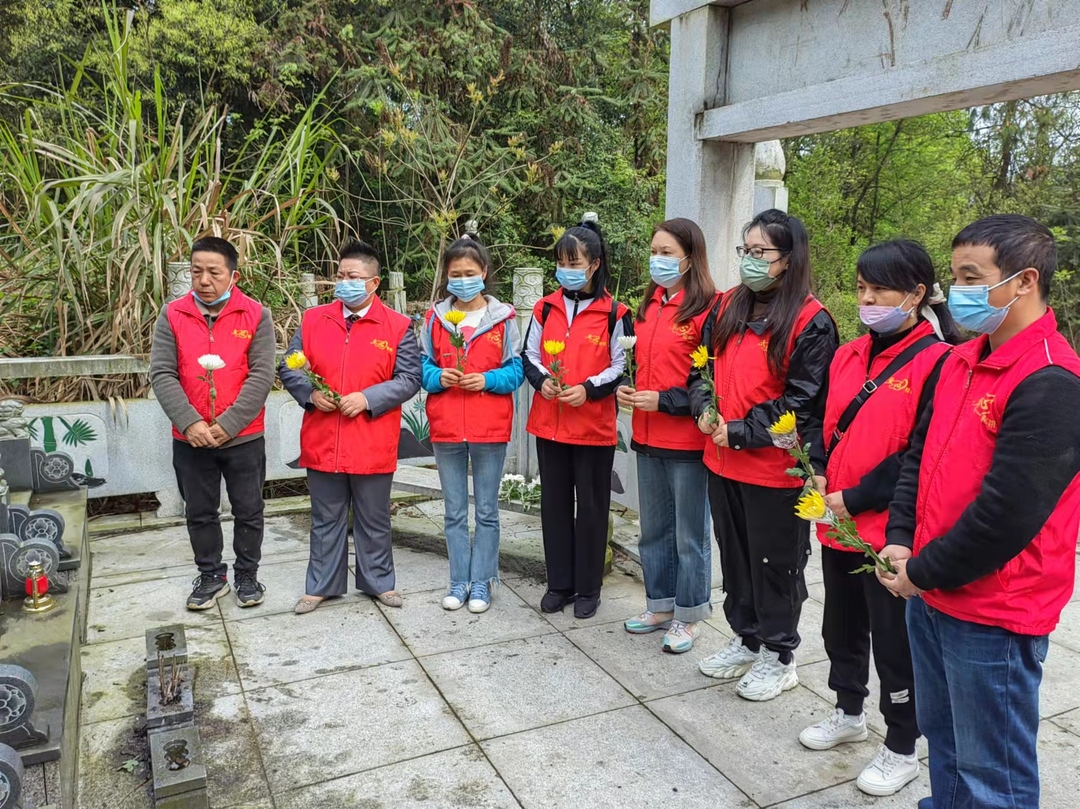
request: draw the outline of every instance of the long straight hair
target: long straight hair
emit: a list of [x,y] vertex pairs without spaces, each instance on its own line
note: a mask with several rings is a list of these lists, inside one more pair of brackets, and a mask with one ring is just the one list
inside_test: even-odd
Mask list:
[[858,257],[857,272],[868,284],[912,294],[921,283],[925,288],[924,297],[920,304],[919,319],[926,319],[925,312],[930,309],[937,318],[943,339],[954,346],[966,340],[945,303],[931,304],[936,278],[932,258],[921,243],[911,240],[897,239],[870,246]]
[[582,253],[589,263],[599,259],[599,266],[591,278],[592,288],[591,292],[597,299],[606,295],[609,276],[608,255],[607,246],[597,222],[591,219],[585,219],[580,225],[568,228],[556,243],[554,250],[557,262],[572,261]]
[[[811,291],[811,273],[807,232],[799,219],[777,209],[770,209],[760,213],[743,229],[742,236],[744,241],[751,230],[760,227],[770,244],[781,251],[781,257],[787,257],[789,265],[779,278],[779,288],[767,305],[764,314],[770,333],[767,354],[768,365],[772,372],[779,375],[785,372],[788,344],[795,323]],[[713,351],[717,354],[723,350],[732,337],[744,332],[751,317],[756,294],[745,285],[741,284],[727,294],[729,299],[714,329]]]
[[[699,226],[691,220],[684,218],[674,218],[660,223],[653,229],[653,237],[659,232],[665,232],[673,237],[685,253],[689,266],[684,276],[683,299],[676,313],[676,322],[685,323],[709,308],[715,296],[715,286],[710,273],[704,236]],[[644,296],[637,310],[636,319],[644,322],[646,310],[658,286],[655,282],[650,280]]]

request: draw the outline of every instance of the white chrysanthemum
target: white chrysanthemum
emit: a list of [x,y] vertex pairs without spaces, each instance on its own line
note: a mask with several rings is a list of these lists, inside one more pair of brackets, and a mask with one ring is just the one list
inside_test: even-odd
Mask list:
[[226,363],[219,355],[213,354],[207,354],[198,357],[198,363],[205,371],[214,371],[219,370],[225,367]]
[[636,344],[637,336],[627,336],[625,335],[618,338],[618,342],[624,351],[632,350]]

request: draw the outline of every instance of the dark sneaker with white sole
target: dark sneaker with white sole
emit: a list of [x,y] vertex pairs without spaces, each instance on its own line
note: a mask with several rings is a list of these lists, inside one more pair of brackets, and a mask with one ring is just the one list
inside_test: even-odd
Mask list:
[[234,575],[234,582],[237,604],[241,607],[251,607],[262,603],[264,599],[265,586],[258,581],[255,573],[248,571],[236,571]]
[[230,587],[226,577],[209,574],[202,574],[193,581],[193,589],[187,600],[186,606],[190,610],[206,610],[213,607],[216,601],[230,592]]

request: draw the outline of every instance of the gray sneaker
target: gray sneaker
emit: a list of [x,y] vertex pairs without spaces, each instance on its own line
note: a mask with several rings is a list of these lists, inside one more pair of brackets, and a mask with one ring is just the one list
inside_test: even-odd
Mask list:
[[193,582],[193,589],[187,600],[186,606],[190,610],[202,611],[212,608],[216,601],[231,592],[226,576],[218,576],[211,574],[201,574]]

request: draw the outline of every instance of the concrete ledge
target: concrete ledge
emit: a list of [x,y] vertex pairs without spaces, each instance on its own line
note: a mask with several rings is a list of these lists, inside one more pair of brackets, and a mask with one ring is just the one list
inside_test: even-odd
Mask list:
[[102,355],[97,356],[46,357],[42,358],[0,358],[0,379],[17,379],[59,377],[99,376],[149,373],[149,357],[135,355]]

